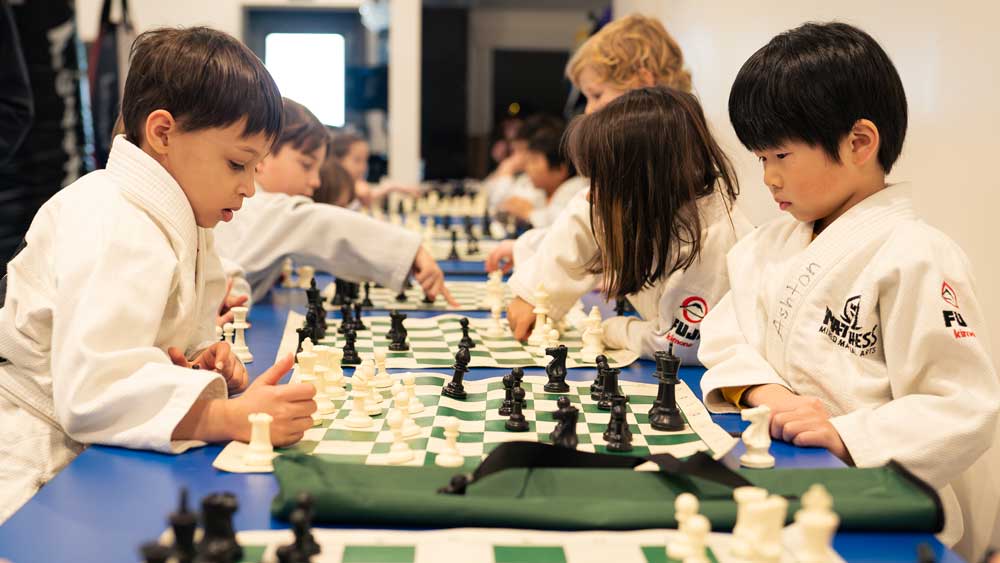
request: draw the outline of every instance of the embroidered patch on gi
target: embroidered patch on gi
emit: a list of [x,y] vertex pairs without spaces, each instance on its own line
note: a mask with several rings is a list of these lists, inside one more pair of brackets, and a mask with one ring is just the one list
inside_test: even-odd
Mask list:
[[840,315],[835,315],[828,306],[819,332],[825,335],[836,345],[847,350],[861,358],[875,353],[878,349],[879,338],[877,333],[878,325],[874,325],[868,330],[862,328],[860,317],[861,295],[856,295],[846,300],[844,304]]
[[960,313],[956,311],[946,310],[942,310],[945,327],[951,329],[955,339],[959,339],[971,337],[976,337],[976,333],[972,330],[967,330],[968,325]]
[[941,288],[941,296],[944,301],[952,306],[957,309],[959,309],[958,301],[956,292],[953,289],[946,281],[943,281]]
[[671,327],[665,336],[666,340],[683,347],[693,347],[693,341],[700,340],[700,330],[692,325],[699,325],[708,311],[707,302],[699,296],[693,295],[686,298],[680,306],[680,318],[675,317]]
[[708,307],[706,301],[699,296],[692,295],[685,299],[682,303],[680,308],[684,319],[689,323],[694,324],[699,324],[704,318],[708,311]]

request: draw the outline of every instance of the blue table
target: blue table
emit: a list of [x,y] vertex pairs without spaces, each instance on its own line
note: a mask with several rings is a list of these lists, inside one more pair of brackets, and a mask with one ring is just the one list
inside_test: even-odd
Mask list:
[[[234,521],[237,530],[287,528],[287,524],[270,518],[270,502],[279,490],[273,475],[226,474],[210,467],[221,448],[217,444],[175,456],[103,446],[91,446],[0,528],[0,555],[16,563],[43,562],[106,563],[138,561],[137,548],[141,543],[155,538],[166,528],[166,516],[174,509],[180,487],[187,487],[195,500],[211,492],[230,491],[238,495],[240,506]],[[918,543],[928,543],[942,562],[961,562],[961,558],[947,550],[929,534],[841,533],[835,537],[835,549],[849,561],[913,561]],[[257,360],[248,367],[254,377],[272,364],[289,308],[301,308],[304,301],[293,292],[275,292],[274,298],[258,304],[251,313],[252,328],[246,336]],[[828,467],[842,465],[824,450],[796,447],[776,442],[771,449],[780,467]],[[644,361],[622,371],[623,379],[651,382],[652,363]],[[683,368],[681,378],[698,394],[701,369]],[[735,414],[714,417],[727,431],[738,432],[743,424]],[[466,375],[470,380],[503,375],[500,369],[476,369]],[[589,370],[571,370],[572,379],[585,380],[594,376]],[[424,312],[414,312],[413,317],[429,315]],[[543,374],[539,368],[526,373]]]

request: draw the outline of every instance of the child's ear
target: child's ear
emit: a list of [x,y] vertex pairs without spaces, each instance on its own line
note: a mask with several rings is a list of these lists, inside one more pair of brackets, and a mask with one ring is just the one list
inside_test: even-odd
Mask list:
[[848,135],[849,148],[852,162],[856,165],[860,166],[868,163],[873,160],[877,160],[880,143],[880,136],[876,125],[871,121],[867,119],[860,119],[854,125]]
[[148,115],[145,123],[144,136],[144,141],[156,154],[163,155],[167,154],[170,142],[169,138],[172,133],[177,131],[177,123],[169,111],[162,109],[156,109]]

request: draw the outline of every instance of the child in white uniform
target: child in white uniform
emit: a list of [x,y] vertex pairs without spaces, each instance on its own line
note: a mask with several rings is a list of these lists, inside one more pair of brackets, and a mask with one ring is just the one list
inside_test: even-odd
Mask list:
[[[126,135],[115,138],[106,169],[90,173],[57,194],[40,209],[0,285],[0,429],[0,521],[5,519],[90,442],[176,453],[209,441],[249,440],[249,412],[267,412],[275,417],[271,429],[275,444],[294,444],[312,424],[310,416],[315,409],[312,385],[274,386],[291,366],[291,357],[283,359],[247,387],[246,371],[224,342],[215,342],[215,317],[227,285],[210,230],[218,221],[228,221],[253,192],[253,170],[281,129],[280,98],[275,84],[257,57],[233,37],[205,28],[153,30],[136,39],[122,103]],[[228,400],[228,392],[245,391],[240,398]]]
[[824,447],[848,463],[867,468],[895,460],[940,491],[947,519],[941,540],[953,545],[966,529],[958,551],[977,561],[997,515],[997,493],[989,465],[995,458],[994,440],[1000,393],[993,364],[979,333],[986,329],[975,294],[970,265],[954,241],[916,218],[905,184],[886,184],[885,178],[900,153],[906,132],[907,104],[901,81],[887,54],[868,34],[847,24],[808,24],[775,37],[744,64],[733,85],[729,102],[731,120],[741,141],[761,159],[765,183],[786,216],[771,222],[739,242],[727,258],[731,291],[703,321],[700,357],[708,369],[701,383],[707,405],[714,412],[736,411],[741,406],[769,405],[773,413],[771,435],[800,446]]

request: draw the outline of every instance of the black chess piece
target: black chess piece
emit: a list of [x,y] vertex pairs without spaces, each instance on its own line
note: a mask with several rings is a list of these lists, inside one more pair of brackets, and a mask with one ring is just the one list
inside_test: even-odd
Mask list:
[[606,370],[610,369],[606,356],[602,355],[597,356],[595,359],[597,374],[594,383],[590,386],[591,396],[592,400],[599,400],[604,388],[604,381]]
[[627,314],[636,312],[634,308],[628,300],[624,297],[616,298],[615,312],[617,316],[624,316]]
[[546,348],[545,353],[552,358],[545,369],[549,381],[544,385],[543,389],[548,392],[559,393],[569,392],[570,388],[566,381],[567,373],[566,364],[568,349],[565,345],[560,344],[559,346]]
[[550,435],[553,444],[559,447],[570,449],[576,449],[579,442],[576,429],[579,415],[579,409],[571,404],[568,397],[562,395],[557,402],[558,409],[553,415],[558,422],[556,428]]
[[464,317],[459,320],[462,332],[462,337],[459,342],[459,346],[465,347],[470,349],[475,347],[475,343],[469,334],[469,318]]
[[[512,378],[514,388],[520,388],[522,384],[524,376],[524,369],[521,367],[516,367],[511,370],[510,374]],[[526,401],[522,398],[520,401],[522,408],[526,407]]]
[[425,304],[426,305],[430,305],[435,303],[435,299],[430,297],[429,295],[425,294],[421,301],[421,303]]
[[346,282],[345,286],[347,289],[347,295],[348,299],[352,302],[357,301],[360,295],[360,284],[356,282]]
[[340,306],[342,322],[337,332],[343,334],[348,330],[354,328],[354,323],[351,304],[350,302],[345,302]]
[[357,301],[354,304],[354,316],[353,327],[355,331],[359,331],[368,330],[368,328],[363,322],[362,318],[363,306],[361,302]]
[[356,341],[357,337],[353,328],[349,328],[344,334],[345,343],[343,347],[343,358],[341,362],[344,365],[357,365],[362,362],[356,349]]
[[243,548],[237,543],[232,521],[233,515],[238,509],[238,504],[235,495],[228,493],[214,493],[203,498],[202,504],[203,535],[198,547],[199,559],[204,554],[213,553],[213,560],[238,561],[243,557]]
[[197,515],[188,509],[188,492],[186,488],[181,488],[178,510],[170,515],[168,520],[174,534],[174,542],[172,554],[178,563],[191,563],[195,556],[195,548],[194,537],[197,526]]
[[505,392],[505,396],[497,413],[502,416],[507,416],[511,414],[512,410],[513,395],[514,381],[512,373],[508,373],[502,377],[502,382]]
[[680,359],[673,355],[673,345],[671,344],[668,351],[658,351],[654,353],[656,364],[656,371],[655,375],[659,382],[657,397],[648,413],[650,424],[654,430],[666,431],[673,431],[682,430],[685,426],[683,417],[676,404],[676,386],[679,382],[677,375],[680,364]]
[[557,399],[557,410],[552,413],[553,417],[556,421],[556,425],[552,432],[549,435],[550,440],[554,442],[559,435],[561,434],[564,424],[561,411],[570,405],[569,397],[565,396],[562,396]]
[[400,290],[400,292],[396,295],[395,300],[398,302],[406,302],[408,299],[405,288],[404,288]]
[[505,427],[508,431],[517,432],[521,432],[528,431],[530,426],[522,411],[522,402],[524,401],[525,393],[524,389],[518,387],[514,387],[513,394],[514,401],[512,407],[512,411],[508,419],[505,423]]
[[321,551],[320,545],[316,542],[311,529],[311,525],[313,517],[313,510],[312,499],[308,493],[301,493],[297,499],[297,506],[290,515],[289,520],[292,525],[295,538],[294,544],[298,552],[306,555],[306,562],[310,556],[318,555]]
[[368,308],[373,308],[373,303],[370,298],[370,282],[364,282],[364,297],[362,301],[362,306]]
[[447,260],[455,261],[460,260],[457,245],[457,231],[453,230],[451,232],[451,246],[449,254]]
[[166,563],[169,559],[171,555],[171,549],[167,546],[163,545],[156,541],[152,541],[144,544],[140,547],[140,553],[143,559],[144,563]]
[[603,410],[611,410],[614,397],[619,396],[618,381],[618,376],[620,373],[620,369],[614,368],[609,368],[604,371],[604,386],[598,404],[598,409]]
[[339,279],[335,279],[335,293],[333,298],[331,302],[332,305],[337,306],[342,305],[345,301],[344,286],[343,281]]
[[625,401],[624,396],[616,395],[611,410],[611,415],[607,429],[604,435],[607,449],[614,452],[627,452],[632,450],[632,435],[627,423]]
[[393,310],[390,315],[392,322],[390,329],[391,339],[388,349],[391,351],[406,351],[410,348],[406,340],[408,333],[403,323],[407,316],[406,314],[399,313]]
[[458,352],[455,357],[454,371],[452,380],[443,388],[442,393],[445,396],[460,400],[464,400],[468,397],[464,389],[463,380],[464,375],[468,370],[468,364],[472,358],[467,347],[460,347]]

